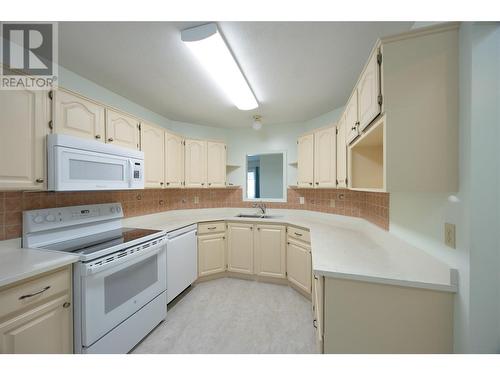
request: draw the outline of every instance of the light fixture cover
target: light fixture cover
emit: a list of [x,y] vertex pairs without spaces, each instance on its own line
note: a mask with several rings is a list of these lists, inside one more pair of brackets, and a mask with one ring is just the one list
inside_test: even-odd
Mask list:
[[262,127],[261,116],[259,115],[254,115],[253,118],[254,122],[253,120],[252,128],[255,130],[260,130]]
[[185,43],[215,81],[225,93],[230,100],[241,110],[250,110],[258,107],[258,103],[243,74],[214,22],[181,31],[181,39]]

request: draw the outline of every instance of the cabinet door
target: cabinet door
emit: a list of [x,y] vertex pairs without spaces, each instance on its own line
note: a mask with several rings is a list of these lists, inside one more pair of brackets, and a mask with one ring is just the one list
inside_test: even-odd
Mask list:
[[358,121],[358,95],[356,89],[351,98],[347,104],[344,114],[345,114],[346,130],[346,141],[348,145],[359,135],[358,130],[359,132]]
[[282,278],[286,278],[286,227],[278,225],[266,225],[260,224],[256,226],[255,237],[255,272],[257,275],[271,277]]
[[44,189],[46,156],[45,137],[49,130],[48,124],[49,118],[48,97],[46,92],[25,90],[17,90],[15,91],[0,91],[0,161],[0,189],[19,189],[40,190]]
[[207,164],[206,141],[185,139],[185,187],[206,187],[207,173]]
[[207,141],[207,181],[208,187],[226,187],[226,146],[224,143],[218,142]]
[[198,237],[198,273],[200,277],[216,273],[224,272],[226,268],[225,249],[226,249],[225,233],[218,233],[220,234],[206,235],[202,235]]
[[323,352],[323,334],[324,330],[323,319],[324,293],[323,295],[324,282],[324,278],[321,276],[313,275],[313,293],[312,297],[313,301],[313,312],[314,316],[313,325],[315,329],[316,337],[316,341],[317,347],[320,352]]
[[252,224],[238,223],[230,223],[228,226],[228,271],[249,274],[253,274],[253,255],[254,241],[253,230],[254,228]]
[[290,282],[302,290],[307,293],[311,293],[311,255],[309,247],[306,246],[294,241],[289,240],[287,244],[287,277]]
[[336,187],[336,134],[335,127],[331,127],[314,132],[314,146],[315,150],[314,155],[314,180],[315,187],[319,188]]
[[72,353],[72,309],[70,308],[71,298],[69,294],[51,300],[28,311],[20,314],[8,320],[0,322],[0,353],[7,354],[38,354],[42,353],[57,354],[63,354]]
[[103,106],[74,94],[61,90],[55,90],[53,93],[53,120],[54,132],[104,142],[105,138],[105,110]]
[[310,134],[299,137],[297,142],[298,146],[298,159],[297,182],[298,187],[313,187],[314,167],[314,134]]
[[338,123],[337,128],[337,142],[336,140],[337,148],[337,169],[336,173],[337,177],[337,188],[347,188],[347,155],[346,132],[346,126],[345,117],[346,116],[342,115]]
[[361,77],[357,89],[358,93],[359,123],[359,132],[362,132],[380,112],[380,106],[378,101],[378,97],[380,93],[380,68],[377,59],[377,53],[375,52],[372,56],[367,65],[366,68]]
[[143,122],[141,125],[141,149],[144,153],[145,173],[145,187],[155,188],[164,187],[164,170],[165,172],[164,164],[165,160],[164,153],[164,142],[165,138],[163,129],[148,124]]
[[182,137],[172,133],[166,132],[165,133],[165,187],[170,188],[178,188],[183,186],[184,182],[184,170],[185,166],[184,159],[185,155],[184,144],[184,140]]
[[139,149],[139,120],[123,113],[109,109],[106,109],[106,143],[110,143],[116,145],[133,149]]

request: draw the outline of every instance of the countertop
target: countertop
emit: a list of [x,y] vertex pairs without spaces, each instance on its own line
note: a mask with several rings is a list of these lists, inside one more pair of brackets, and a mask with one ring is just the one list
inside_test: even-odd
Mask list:
[[197,222],[223,220],[282,223],[293,225],[309,229],[311,234],[312,262],[313,271],[316,275],[428,289],[450,292],[457,292],[457,271],[422,250],[418,249],[370,223],[362,219],[302,210],[267,210],[273,218],[261,219],[235,217],[238,213],[255,211],[243,208],[222,208],[215,209],[180,210],[129,218],[123,221],[123,226],[171,231]]
[[[311,234],[312,260],[313,272],[317,275],[336,278],[344,278],[363,281],[452,292],[457,292],[457,271],[423,251],[412,246],[370,223],[362,219],[302,210],[268,210],[273,217],[264,219],[242,218],[235,217],[238,213],[254,211],[246,208],[216,208],[214,209],[178,210],[123,219],[123,226],[170,231],[199,222],[221,220],[279,223],[293,225],[309,229]],[[22,249],[20,239],[0,241],[0,287],[77,261],[78,257],[73,255],[32,249]]]
[[21,238],[0,241],[0,287],[55,269],[78,261],[78,256],[34,249],[21,248]]

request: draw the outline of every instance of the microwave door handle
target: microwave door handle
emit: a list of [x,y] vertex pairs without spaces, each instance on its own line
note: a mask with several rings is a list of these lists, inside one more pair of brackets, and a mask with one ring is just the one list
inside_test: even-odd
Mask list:
[[133,163],[131,159],[128,159],[129,169],[129,187],[130,189],[133,185],[134,174],[134,170]]

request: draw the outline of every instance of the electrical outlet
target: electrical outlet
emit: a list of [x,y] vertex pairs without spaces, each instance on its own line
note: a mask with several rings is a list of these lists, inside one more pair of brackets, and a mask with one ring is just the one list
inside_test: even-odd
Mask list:
[[447,223],[445,223],[445,244],[449,247],[453,248],[454,250],[456,247],[456,229],[455,224]]
[[330,206],[331,208],[335,208],[336,207],[336,203],[334,199],[330,199]]
[[299,197],[299,202],[301,205],[305,204],[305,198],[303,197]]
[[194,196],[194,204],[199,204],[199,196]]

